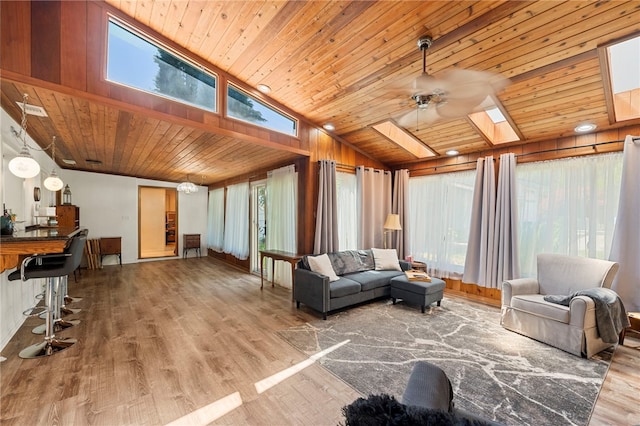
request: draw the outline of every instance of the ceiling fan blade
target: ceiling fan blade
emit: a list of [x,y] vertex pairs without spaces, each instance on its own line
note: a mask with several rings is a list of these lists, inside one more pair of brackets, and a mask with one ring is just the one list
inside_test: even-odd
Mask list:
[[421,94],[428,93],[432,93],[437,90],[440,90],[441,82],[437,79],[430,75],[425,72],[423,72],[420,76],[415,79],[413,83],[413,94],[419,93]]
[[458,118],[463,117],[474,111],[474,110],[482,101],[476,103],[475,100],[469,99],[457,100],[447,99],[446,101],[441,103],[437,104],[435,109],[437,113],[440,117],[447,118]]
[[397,124],[407,129],[418,130],[422,126],[433,123],[439,120],[440,118],[434,106],[430,106],[427,108],[415,108],[411,111],[406,113],[397,119],[396,120]]

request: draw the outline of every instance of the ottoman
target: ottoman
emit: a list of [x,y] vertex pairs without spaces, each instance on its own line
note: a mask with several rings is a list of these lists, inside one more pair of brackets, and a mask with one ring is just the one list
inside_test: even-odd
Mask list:
[[443,291],[445,287],[445,282],[437,278],[431,278],[431,282],[417,281],[409,281],[405,275],[400,275],[390,279],[390,294],[394,305],[397,299],[401,299],[407,303],[421,306],[422,313],[424,313],[426,307],[436,301],[439,307],[443,296]]

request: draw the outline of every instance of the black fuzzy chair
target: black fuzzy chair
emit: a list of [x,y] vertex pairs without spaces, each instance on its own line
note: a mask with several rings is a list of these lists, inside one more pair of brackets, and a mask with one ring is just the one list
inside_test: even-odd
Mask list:
[[474,426],[499,425],[499,423],[489,421],[454,408],[453,399],[453,393],[450,381],[442,369],[430,363],[420,361],[415,365],[402,398],[402,404],[392,396],[386,394],[372,395],[366,398],[360,398],[342,409],[345,420],[345,426],[373,426],[446,425]]

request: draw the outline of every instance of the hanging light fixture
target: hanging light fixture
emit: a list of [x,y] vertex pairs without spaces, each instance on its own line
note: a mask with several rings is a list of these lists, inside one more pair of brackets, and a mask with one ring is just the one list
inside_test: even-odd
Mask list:
[[198,192],[198,187],[193,183],[189,181],[189,177],[187,174],[187,181],[181,183],[177,186],[177,190],[180,192],[185,192],[183,193],[188,194]]
[[31,155],[27,146],[27,134],[26,130],[27,126],[26,107],[26,102],[28,95],[24,93],[23,98],[23,102],[21,126],[21,131],[18,135],[16,132],[17,137],[22,139],[23,146],[18,156],[11,160],[8,165],[10,171],[16,176],[20,178],[31,178],[36,176],[40,171],[40,167],[36,160]]
[[50,174],[44,181],[44,186],[49,190],[54,192],[58,191],[62,189],[64,185],[62,180],[58,177],[55,168],[55,144],[56,136],[53,136],[52,143],[52,158],[54,162],[54,166]]

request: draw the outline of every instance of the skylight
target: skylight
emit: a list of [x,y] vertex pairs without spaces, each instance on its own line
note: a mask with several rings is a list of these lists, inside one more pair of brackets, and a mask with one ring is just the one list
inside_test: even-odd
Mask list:
[[497,124],[506,121],[506,119],[500,110],[496,107],[486,110],[485,110],[485,111],[494,124]]
[[609,46],[607,50],[610,80],[613,97],[613,102],[616,121],[622,121],[636,118],[640,118],[640,72],[640,36]]
[[481,105],[485,109],[468,115],[476,129],[480,131],[487,141],[493,144],[498,144],[512,142],[520,140],[520,138],[503,113],[500,108],[496,106],[497,101],[489,97]]
[[418,158],[423,158],[435,156],[435,154],[420,141],[407,132],[390,121],[385,121],[373,126],[373,128],[391,141],[412,154]]
[[108,80],[153,94],[163,96],[183,103],[214,112],[216,111],[216,77],[200,67],[193,64],[162,47],[137,34],[132,30],[109,19],[108,34],[107,65],[106,75]]

